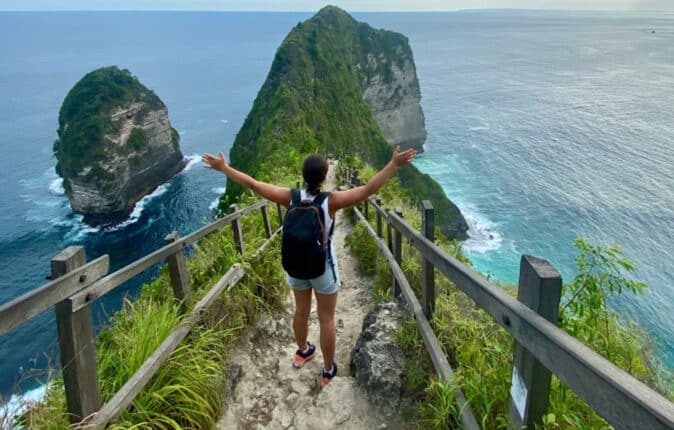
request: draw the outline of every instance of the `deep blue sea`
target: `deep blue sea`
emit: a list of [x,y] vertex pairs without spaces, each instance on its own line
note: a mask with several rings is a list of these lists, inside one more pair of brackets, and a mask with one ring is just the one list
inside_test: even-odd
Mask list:
[[[408,35],[417,63],[428,133],[427,150],[415,163],[438,180],[470,220],[472,238],[464,246],[478,269],[503,282],[516,282],[520,254],[527,253],[551,260],[567,280],[573,277],[574,237],[585,236],[597,243],[619,243],[640,268],[635,276],[650,284],[645,296],[620,298],[611,304],[624,317],[635,319],[654,336],[659,357],[674,369],[674,129],[674,15],[506,11],[354,14],[358,19]],[[0,290],[1,304],[44,283],[51,258],[68,245],[84,245],[89,260],[108,252],[114,270],[159,247],[167,232],[190,232],[212,217],[212,205],[224,188],[224,178],[199,166],[198,155],[206,151],[228,151],[268,71],[277,46],[294,24],[310,16],[305,13],[270,13],[101,12],[95,13],[0,13],[0,151]],[[110,64],[129,69],[166,102],[172,124],[180,133],[182,152],[193,160],[186,170],[139,203],[131,219],[120,227],[103,231],[85,226],[70,210],[54,168],[52,149],[60,104],[70,88],[88,71]],[[34,387],[47,377],[43,369],[55,365],[56,331],[52,310],[0,339],[0,395]],[[125,294],[132,296],[157,270],[112,292],[97,304],[94,315],[99,326],[120,306]]]

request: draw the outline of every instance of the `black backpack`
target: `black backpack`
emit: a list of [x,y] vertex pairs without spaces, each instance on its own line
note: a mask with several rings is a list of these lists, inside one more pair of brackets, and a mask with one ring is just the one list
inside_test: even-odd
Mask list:
[[324,243],[325,233],[325,224],[324,213],[321,206],[330,193],[320,192],[313,201],[301,200],[301,194],[299,189],[291,189],[291,204],[284,218],[282,240],[282,264],[287,273],[294,278],[301,279],[312,279],[324,275],[326,259],[329,259],[333,272],[333,276],[336,280],[330,252],[330,244],[331,230],[328,236],[328,242]]

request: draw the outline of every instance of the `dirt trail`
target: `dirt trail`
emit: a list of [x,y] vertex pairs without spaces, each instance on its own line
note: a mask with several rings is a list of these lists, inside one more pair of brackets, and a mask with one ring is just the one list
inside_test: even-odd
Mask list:
[[[337,213],[333,240],[337,256],[341,282],[335,317],[337,329],[336,361],[339,367],[339,373],[324,390],[319,389],[319,375],[322,369],[322,357],[318,347],[316,357],[301,369],[294,369],[291,365],[291,359],[297,347],[294,341],[291,325],[294,306],[292,295],[288,296],[284,310],[272,318],[263,319],[248,335],[243,338],[232,352],[229,367],[231,394],[225,401],[222,414],[216,425],[216,429],[355,429],[396,429],[411,428],[410,424],[405,424],[399,416],[385,416],[369,402],[355,380],[350,374],[349,365],[351,352],[361,331],[364,316],[374,305],[366,280],[361,278],[356,271],[354,259],[345,247],[345,238],[353,226],[341,213]],[[319,329],[314,297],[310,319],[309,339],[312,343],[319,344]],[[326,189],[334,189],[334,165],[330,165]]]

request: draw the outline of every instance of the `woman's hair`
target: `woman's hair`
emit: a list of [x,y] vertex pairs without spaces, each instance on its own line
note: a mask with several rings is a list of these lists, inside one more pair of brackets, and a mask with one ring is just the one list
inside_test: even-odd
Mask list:
[[316,195],[320,190],[321,183],[325,180],[328,170],[328,163],[323,157],[317,154],[312,154],[305,158],[303,165],[303,170],[302,172],[305,183],[305,189],[309,194]]

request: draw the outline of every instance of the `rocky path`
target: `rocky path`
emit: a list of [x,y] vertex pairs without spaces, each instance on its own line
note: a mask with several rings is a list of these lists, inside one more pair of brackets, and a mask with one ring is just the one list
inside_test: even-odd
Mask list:
[[[350,223],[342,214],[338,213],[333,238],[338,260],[341,282],[336,312],[337,328],[337,341],[336,360],[339,366],[339,373],[324,390],[319,389],[319,375],[322,368],[322,358],[319,348],[314,359],[301,369],[294,369],[291,365],[291,360],[296,348],[291,328],[293,308],[292,295],[288,296],[284,310],[273,318],[264,319],[242,339],[230,356],[229,373],[230,396],[225,400],[222,415],[216,424],[216,429],[359,429],[396,429],[409,428],[398,415],[388,416],[370,403],[354,378],[349,373],[349,364],[352,350],[360,333],[364,316],[374,305],[366,280],[359,277],[353,258],[345,247],[345,239],[352,227]],[[314,298],[310,320],[309,339],[312,343],[319,344],[319,330]],[[331,165],[327,189],[334,188],[334,169]]]

